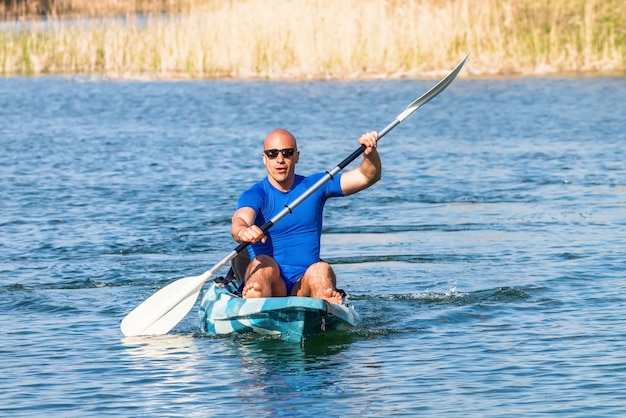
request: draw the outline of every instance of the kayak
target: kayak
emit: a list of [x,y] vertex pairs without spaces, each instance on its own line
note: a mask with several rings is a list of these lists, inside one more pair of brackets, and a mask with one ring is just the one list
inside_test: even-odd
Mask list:
[[237,279],[220,277],[212,282],[203,295],[198,312],[201,330],[209,334],[255,333],[275,336],[288,341],[301,341],[324,332],[332,330],[347,330],[358,325],[360,317],[348,300],[347,295],[343,297],[344,302],[340,305],[316,298],[292,296],[286,297],[252,298],[248,299],[239,296]]

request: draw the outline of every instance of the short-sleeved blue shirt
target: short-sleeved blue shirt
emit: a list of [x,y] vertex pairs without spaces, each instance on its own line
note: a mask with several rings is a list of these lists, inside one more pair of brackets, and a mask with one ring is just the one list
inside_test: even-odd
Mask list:
[[[323,208],[327,198],[344,196],[340,184],[341,173],[328,181],[272,227],[265,233],[267,240],[265,244],[259,243],[248,246],[251,259],[258,255],[268,255],[276,260],[280,268],[284,280],[290,293],[293,286],[302,276],[308,267],[314,263],[320,261],[320,243],[322,228],[322,218]],[[237,209],[244,207],[251,207],[256,213],[255,224],[260,227],[297,198],[327,173],[317,173],[306,177],[296,174],[294,184],[289,191],[283,192],[275,188],[266,177],[244,192],[237,201]]]

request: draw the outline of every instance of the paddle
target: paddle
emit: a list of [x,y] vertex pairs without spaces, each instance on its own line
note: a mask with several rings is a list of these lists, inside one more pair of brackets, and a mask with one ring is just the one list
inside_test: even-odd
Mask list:
[[[205,282],[214,274],[235,258],[237,254],[246,248],[250,244],[245,242],[240,244],[225,257],[209,270],[198,276],[192,276],[177,280],[158,291],[147,299],[128,314],[122,321],[120,326],[122,333],[126,336],[151,335],[162,335],[168,332],[185,317],[194,305],[201,289]],[[378,136],[379,140],[414,112],[439,94],[454,80],[469,56],[469,52],[449,74],[423,95],[408,105],[406,109],[396,117],[394,121],[380,131]],[[362,145],[329,172],[261,227],[263,233],[268,230],[333,177],[364,152],[366,145]]]

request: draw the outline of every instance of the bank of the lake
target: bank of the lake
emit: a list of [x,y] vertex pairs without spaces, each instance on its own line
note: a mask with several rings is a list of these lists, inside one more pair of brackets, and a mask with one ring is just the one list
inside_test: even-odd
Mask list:
[[472,57],[462,76],[537,75],[564,74],[623,75],[625,70],[626,42],[626,7],[621,0],[560,0],[543,4],[531,0],[499,1],[446,0],[441,2],[372,0],[293,2],[285,0],[247,1],[179,3],[178,12],[165,14],[135,14],[136,7],[121,15],[113,15],[77,0],[72,15],[48,15],[44,20],[27,15],[3,23],[0,33],[0,75],[80,75],[119,78],[267,78],[271,79],[370,78],[434,77],[447,72],[466,51],[472,50]]

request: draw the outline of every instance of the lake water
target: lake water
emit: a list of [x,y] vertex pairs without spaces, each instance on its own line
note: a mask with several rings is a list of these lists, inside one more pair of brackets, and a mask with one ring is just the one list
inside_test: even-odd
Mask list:
[[233,250],[228,225],[238,194],[264,175],[261,159],[262,139],[273,127],[288,127],[299,139],[301,175],[331,169],[355,149],[361,132],[381,129],[437,80],[280,82],[236,81],[126,82],[47,77],[0,79],[0,332],[0,415],[61,417],[354,416],[616,416],[626,414],[626,82],[624,78],[554,78],[457,81],[381,140],[379,147],[385,168],[381,182],[358,195],[330,201],[326,206],[322,256],[332,264],[364,322],[357,330],[309,340],[303,346],[257,336],[215,337],[200,334],[196,307],[168,336],[124,339],[118,327],[122,318],[143,300],[173,280],[203,273]]

